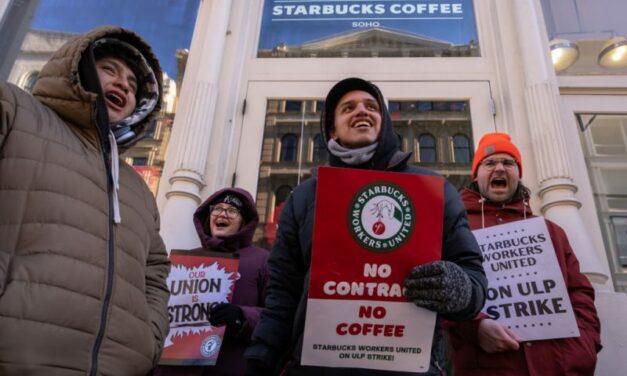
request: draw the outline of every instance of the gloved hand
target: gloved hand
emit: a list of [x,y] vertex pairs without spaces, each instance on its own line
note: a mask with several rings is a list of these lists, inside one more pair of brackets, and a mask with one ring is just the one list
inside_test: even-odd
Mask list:
[[245,376],[264,376],[272,374],[272,368],[262,361],[261,360],[249,358],[246,362]]
[[210,310],[210,314],[209,321],[212,326],[216,326],[227,325],[227,328],[234,330],[238,330],[242,326],[245,319],[241,308],[235,304],[227,303],[221,303],[216,305]]
[[472,285],[470,279],[461,267],[452,262],[446,261],[437,261],[417,266],[412,269],[405,280],[404,284],[406,297],[414,302],[418,306],[443,314],[449,314],[461,311],[469,305],[472,294]]

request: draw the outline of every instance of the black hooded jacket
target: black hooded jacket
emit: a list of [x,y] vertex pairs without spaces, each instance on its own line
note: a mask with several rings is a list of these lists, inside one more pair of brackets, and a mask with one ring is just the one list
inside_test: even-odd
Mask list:
[[[268,263],[270,277],[267,289],[266,307],[252,337],[252,344],[246,352],[246,358],[261,361],[280,370],[287,361],[287,374],[310,375],[408,375],[408,373],[362,369],[307,367],[300,366],[308,289],[313,233],[316,183],[316,171],[311,178],[299,185],[288,199],[281,213],[277,235]],[[472,283],[472,298],[468,306],[460,312],[444,317],[450,320],[467,320],[473,318],[484,304],[487,282],[482,266],[482,257],[477,243],[468,226],[465,210],[456,189],[448,182],[444,182],[444,213],[442,255],[443,260],[454,262],[466,271]],[[340,98],[349,91],[358,90],[366,91],[376,98],[381,108],[382,122],[377,148],[372,159],[362,165],[350,166],[337,157],[330,153],[329,165],[336,167],[367,169],[437,176],[433,171],[407,165],[410,154],[401,152],[383,96],[375,85],[358,78],[350,78],[337,83],[327,97],[321,123],[323,133],[328,141],[330,128],[334,126],[334,110]],[[430,370],[422,375],[439,375],[444,363],[444,354],[439,319],[435,331],[432,349]]]

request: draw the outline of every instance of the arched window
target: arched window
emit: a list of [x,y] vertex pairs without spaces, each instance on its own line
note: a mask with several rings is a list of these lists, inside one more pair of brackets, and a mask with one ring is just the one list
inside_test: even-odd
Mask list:
[[457,163],[471,163],[471,156],[470,143],[468,138],[464,135],[455,135],[453,138],[454,160]]
[[432,135],[428,134],[424,134],[419,136],[418,142],[419,144],[419,161],[423,163],[429,163],[436,162],[436,146],[435,139]]
[[314,138],[314,144],[313,161],[316,162],[326,162],[328,158],[328,155],[325,142],[323,137],[321,134],[317,134]]
[[280,161],[296,161],[298,139],[295,134],[287,134],[282,137],[281,144]]
[[31,94],[39,75],[39,71],[31,71],[33,72],[29,72],[23,82],[23,89]]

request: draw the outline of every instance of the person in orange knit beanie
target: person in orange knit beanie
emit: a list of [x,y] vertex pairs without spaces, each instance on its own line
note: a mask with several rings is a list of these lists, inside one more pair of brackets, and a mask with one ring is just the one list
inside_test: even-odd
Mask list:
[[[483,375],[498,376],[526,376],[593,375],[596,364],[597,353],[600,349],[600,325],[594,304],[594,291],[587,278],[580,271],[579,264],[563,229],[553,222],[546,220],[551,240],[564,278],[580,332],[580,337],[528,341],[520,341],[508,327],[482,313],[473,320],[461,322],[446,322],[444,326],[448,329],[450,345],[453,351],[453,364],[456,375],[475,376]],[[468,213],[470,228],[474,230],[533,217],[529,204],[529,189],[522,184],[522,159],[519,149],[513,144],[509,135],[504,133],[488,133],[481,138],[472,163],[473,182],[461,192],[461,196]]]
[[480,162],[484,160],[488,156],[497,153],[506,153],[513,157],[518,166],[519,172],[519,177],[522,178],[522,160],[520,152],[516,146],[511,141],[510,135],[503,133],[488,133],[481,138],[473,159],[472,166],[472,174],[473,180],[476,179],[478,169]]

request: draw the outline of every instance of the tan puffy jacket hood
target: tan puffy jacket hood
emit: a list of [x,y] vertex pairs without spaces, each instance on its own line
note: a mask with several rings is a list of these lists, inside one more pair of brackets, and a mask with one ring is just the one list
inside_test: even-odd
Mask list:
[[[141,52],[151,67],[157,80],[160,94],[162,91],[162,71],[158,61],[151,48],[134,32],[119,27],[107,26],[92,30],[73,39],[56,51],[42,69],[38,80],[33,90],[33,95],[44,104],[55,111],[63,120],[70,124],[93,145],[98,145],[97,130],[93,126],[99,119],[109,119],[98,112],[107,110],[103,103],[99,105],[97,99],[99,94],[85,89],[87,81],[98,82],[92,51],[94,41],[103,38],[112,38],[121,40],[131,45]],[[152,113],[141,121],[135,130],[137,134],[135,142],[142,138],[148,126],[159,112],[161,105],[161,97]],[[102,130],[108,132],[108,128]]]

